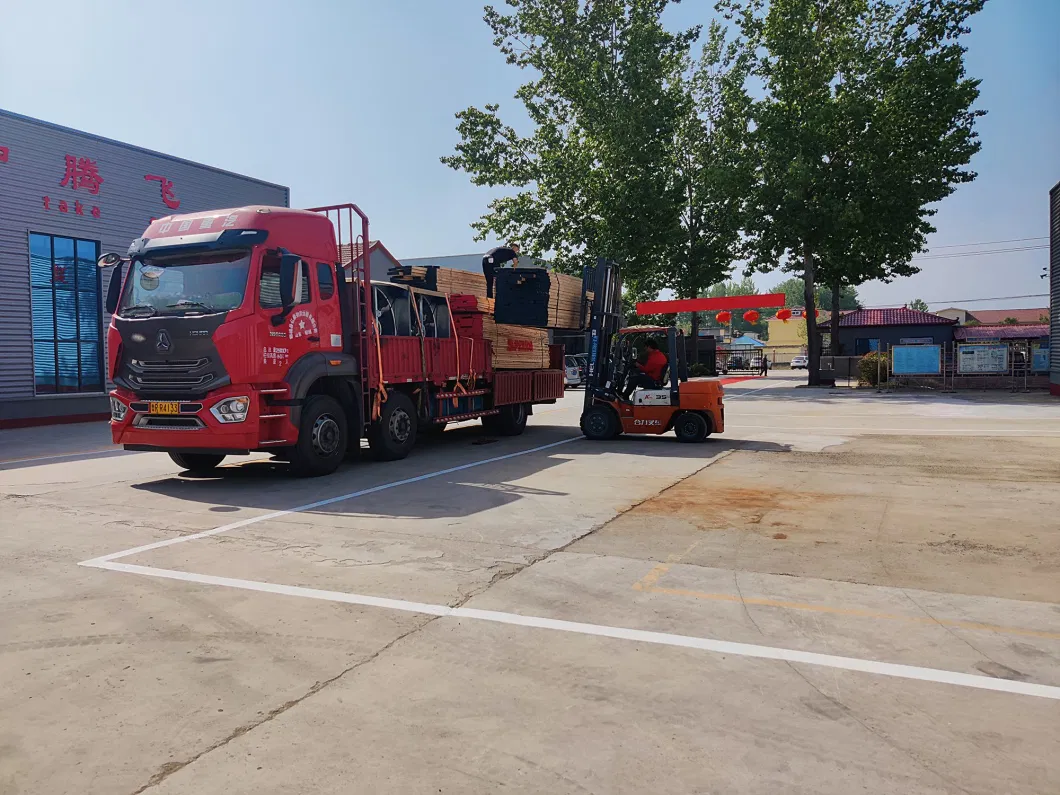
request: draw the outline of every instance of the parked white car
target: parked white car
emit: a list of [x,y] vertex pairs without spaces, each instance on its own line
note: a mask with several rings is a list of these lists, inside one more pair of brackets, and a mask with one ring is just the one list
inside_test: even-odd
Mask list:
[[803,355],[797,355],[792,358],[790,365],[790,369],[808,369],[808,357]]
[[583,382],[584,365],[580,357],[573,355],[567,355],[565,358],[565,387],[573,387],[580,386]]

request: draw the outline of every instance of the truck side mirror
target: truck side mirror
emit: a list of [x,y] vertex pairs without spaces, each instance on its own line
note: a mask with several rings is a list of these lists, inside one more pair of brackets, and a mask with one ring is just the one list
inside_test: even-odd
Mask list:
[[281,304],[285,315],[294,306],[298,298],[296,294],[300,279],[300,258],[296,255],[285,252],[281,255],[280,272],[280,294]]
[[123,277],[124,263],[119,262],[116,267],[112,272],[107,292],[105,308],[108,314],[115,314],[120,300],[123,281]]

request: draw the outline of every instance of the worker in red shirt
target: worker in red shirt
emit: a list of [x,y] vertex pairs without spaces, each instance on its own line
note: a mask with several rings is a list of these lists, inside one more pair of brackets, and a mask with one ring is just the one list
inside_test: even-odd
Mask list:
[[627,388],[627,399],[636,388],[654,389],[662,387],[662,382],[663,373],[668,364],[668,357],[659,350],[658,343],[653,339],[647,339],[644,344],[647,349],[647,353],[644,362],[635,362],[638,372],[631,374]]

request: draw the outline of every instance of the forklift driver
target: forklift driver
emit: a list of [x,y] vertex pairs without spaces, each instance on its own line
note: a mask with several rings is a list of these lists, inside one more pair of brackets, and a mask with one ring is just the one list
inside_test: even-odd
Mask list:
[[636,362],[635,364],[638,371],[630,374],[625,396],[628,401],[636,388],[655,389],[660,388],[663,373],[668,364],[668,357],[659,350],[658,343],[652,339],[647,339],[644,344],[648,348],[644,363]]

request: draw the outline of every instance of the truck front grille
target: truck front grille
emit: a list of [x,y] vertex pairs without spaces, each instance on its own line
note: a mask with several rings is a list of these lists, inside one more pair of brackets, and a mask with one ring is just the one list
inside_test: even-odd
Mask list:
[[126,379],[131,387],[136,391],[166,393],[200,393],[208,390],[217,377],[211,367],[211,360],[206,357],[196,359],[148,360],[129,359],[126,363]]
[[206,427],[198,417],[184,417],[172,415],[147,415],[141,414],[134,419],[133,425],[138,428],[157,430],[175,430],[179,431],[196,430]]

